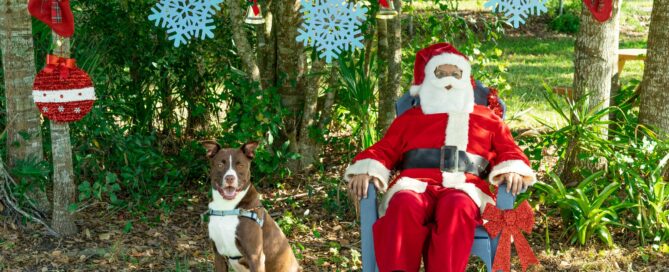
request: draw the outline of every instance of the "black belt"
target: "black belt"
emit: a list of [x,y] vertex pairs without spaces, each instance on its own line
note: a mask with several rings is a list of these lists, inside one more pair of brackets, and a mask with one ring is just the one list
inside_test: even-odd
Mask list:
[[438,168],[442,171],[447,172],[464,172],[473,174],[485,179],[489,173],[488,169],[489,161],[478,155],[472,154],[462,150],[458,150],[456,146],[444,146],[440,148],[427,148],[415,149],[405,152],[402,164],[402,169],[421,168]]

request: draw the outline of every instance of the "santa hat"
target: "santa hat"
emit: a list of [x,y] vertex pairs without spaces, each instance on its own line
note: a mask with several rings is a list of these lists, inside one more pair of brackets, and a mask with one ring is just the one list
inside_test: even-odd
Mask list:
[[413,96],[417,95],[423,85],[426,77],[426,73],[433,73],[436,68],[441,65],[446,64],[454,65],[461,69],[463,78],[469,78],[472,82],[472,86],[476,86],[471,75],[471,66],[467,57],[450,44],[448,43],[437,43],[421,50],[416,54],[416,58],[414,66],[414,77],[412,85],[410,89],[410,94]]
[[74,31],[74,20],[69,0],[30,0],[28,3],[28,10],[32,16],[48,25],[54,32],[63,37],[69,37],[73,35]]

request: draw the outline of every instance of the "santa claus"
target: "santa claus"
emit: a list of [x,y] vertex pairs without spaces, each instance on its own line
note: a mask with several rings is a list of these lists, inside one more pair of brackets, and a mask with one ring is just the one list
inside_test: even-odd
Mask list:
[[[374,224],[373,232],[378,266],[380,271],[418,271],[421,263],[421,256],[425,256],[425,265],[428,272],[445,271],[464,271],[471,251],[476,226],[482,224],[481,213],[486,204],[495,202],[496,185],[506,182],[511,193],[516,194],[535,182],[536,178],[527,158],[514,141],[509,129],[499,117],[486,107],[474,104],[474,87],[469,60],[448,43],[439,43],[421,50],[417,53],[414,69],[414,80],[410,92],[420,98],[420,105],[407,111],[396,119],[381,140],[355,157],[353,162],[346,170],[345,177],[352,192],[359,197],[366,196],[370,181],[381,191],[386,191],[380,207],[381,218]],[[391,168],[400,170],[399,174],[390,182]]]

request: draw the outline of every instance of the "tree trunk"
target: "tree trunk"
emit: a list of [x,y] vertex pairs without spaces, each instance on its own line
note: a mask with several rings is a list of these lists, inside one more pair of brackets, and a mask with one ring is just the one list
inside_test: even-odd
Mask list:
[[[276,38],[276,57],[276,71],[278,82],[278,91],[281,96],[282,104],[290,113],[286,118],[283,137],[291,142],[289,148],[291,152],[299,152],[298,142],[300,141],[299,134],[301,122],[302,112],[304,108],[305,96],[304,86],[308,85],[300,81],[304,79],[306,59],[303,53],[303,47],[300,43],[296,42],[297,28],[301,24],[300,0],[286,0],[286,2],[275,4],[274,29],[273,28]],[[289,162],[288,167],[295,172],[300,170],[300,162]]]
[[244,67],[244,70],[253,82],[260,84],[261,82],[260,71],[256,59],[253,47],[251,45],[248,39],[244,24],[244,13],[242,7],[247,7],[239,2],[241,1],[227,0],[225,3],[230,16],[230,25],[234,42],[237,48],[237,52],[241,59]]
[[377,126],[377,131],[383,135],[395,118],[396,114],[395,109],[395,104],[397,99],[401,94],[402,90],[401,86],[402,70],[402,47],[401,32],[402,28],[401,21],[401,0],[395,0],[394,3],[399,15],[387,22],[388,26],[386,30],[389,35],[387,36],[388,44],[388,68],[387,83],[385,88],[379,90],[379,114]]
[[311,137],[309,132],[316,123],[317,110],[318,106],[318,99],[321,75],[317,74],[323,70],[325,64],[323,60],[317,59],[312,63],[311,74],[306,80],[305,89],[305,100],[301,123],[298,136],[299,137],[298,144],[299,152],[301,155],[299,168],[307,167],[313,164],[317,160],[319,153],[319,144]]
[[657,128],[659,132],[663,133],[665,138],[669,135],[669,92],[666,90],[669,85],[669,27],[669,1],[663,0],[654,0],[648,40],[648,51],[641,88],[639,122]]
[[[622,0],[613,0],[613,17],[603,23],[597,22],[584,4],[580,17],[580,30],[576,37],[575,50],[574,96],[576,100],[589,94],[589,104],[591,109],[596,108],[600,109],[608,107],[610,103],[611,87],[615,67],[617,63],[618,37],[620,32],[617,28],[619,19],[619,7]],[[574,183],[581,179],[577,173],[580,166],[585,166],[578,160],[578,155],[581,151],[578,144],[579,139],[571,139],[571,143],[564,162],[561,166],[561,178],[567,183]],[[605,129],[600,135],[607,138],[607,133]]]
[[[72,149],[68,123],[63,123],[51,121],[50,124],[51,132],[53,164],[53,200],[52,227],[60,234],[64,236],[73,235],[77,233],[77,227],[74,221],[74,216],[69,210],[70,204],[74,202],[76,193],[76,188],[73,177]],[[70,48],[69,39],[61,39],[53,32],[54,41],[56,44],[56,49],[54,49],[54,53],[62,57],[69,57],[70,53]]]
[[394,117],[393,113],[394,109],[393,103],[394,97],[391,87],[388,71],[388,64],[391,60],[391,56],[389,43],[388,26],[393,24],[386,19],[377,19],[377,31],[378,47],[377,54],[378,92],[378,117],[376,126],[376,130],[381,133],[388,128]]
[[[39,162],[44,160],[42,143],[40,115],[32,99],[32,86],[36,69],[35,70],[34,50],[32,32],[31,18],[27,11],[27,1],[23,0],[0,1],[0,40],[3,60],[5,83],[5,94],[7,101],[7,142],[8,168],[12,168],[17,161],[32,158]],[[37,189],[29,195],[36,200],[38,209],[48,213],[50,206],[46,192]]]

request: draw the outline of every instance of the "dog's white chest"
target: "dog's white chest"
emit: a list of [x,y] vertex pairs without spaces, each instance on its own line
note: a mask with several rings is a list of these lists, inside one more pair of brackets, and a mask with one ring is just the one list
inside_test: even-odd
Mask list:
[[238,257],[242,255],[236,245],[236,233],[239,222],[239,217],[235,216],[211,216],[208,223],[209,237],[214,241],[217,250],[220,255],[231,257]]

